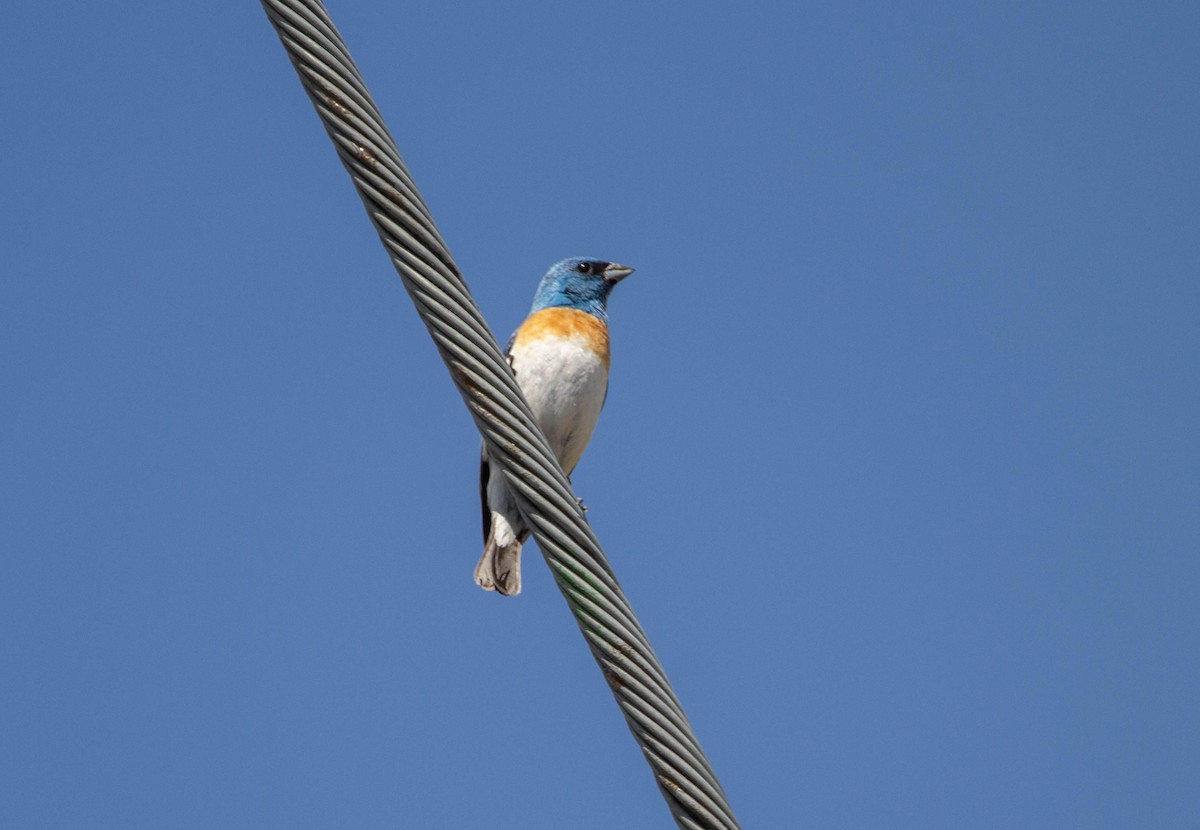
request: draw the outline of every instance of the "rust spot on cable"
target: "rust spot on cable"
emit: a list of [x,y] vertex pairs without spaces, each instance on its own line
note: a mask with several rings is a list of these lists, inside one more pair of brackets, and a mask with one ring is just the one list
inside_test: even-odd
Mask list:
[[632,658],[636,655],[636,651],[631,645],[624,641],[620,641],[615,645],[615,649],[627,660]]
[[481,397],[482,390],[465,369],[463,365],[456,361],[449,361],[449,367],[453,380],[459,387],[468,391],[475,397]]
[[353,146],[353,154],[355,158],[366,165],[375,166],[378,160],[371,150],[363,145],[356,143]]
[[656,776],[661,786],[669,790],[674,794],[679,794],[683,792],[682,788],[673,780],[660,773],[656,775]]
[[624,689],[624,683],[616,673],[607,663],[601,662],[600,667],[607,683],[613,691],[618,691]]
[[326,84],[322,86],[322,91],[329,106],[339,114],[343,118],[349,119],[353,114],[349,107],[345,103],[335,89]]

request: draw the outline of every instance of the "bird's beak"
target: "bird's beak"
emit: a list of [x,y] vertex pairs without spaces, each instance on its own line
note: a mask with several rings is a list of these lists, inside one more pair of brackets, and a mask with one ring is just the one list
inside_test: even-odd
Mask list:
[[609,263],[603,272],[603,277],[610,285],[614,285],[634,272],[634,268],[614,263]]

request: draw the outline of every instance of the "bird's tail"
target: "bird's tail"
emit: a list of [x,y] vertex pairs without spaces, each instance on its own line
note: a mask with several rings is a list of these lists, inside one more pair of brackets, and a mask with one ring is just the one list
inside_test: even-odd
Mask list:
[[481,558],[474,572],[475,582],[486,591],[494,590],[505,596],[513,596],[519,594],[521,589],[520,560],[522,545],[520,541],[510,536],[511,540],[508,544],[498,544],[495,527],[489,536]]

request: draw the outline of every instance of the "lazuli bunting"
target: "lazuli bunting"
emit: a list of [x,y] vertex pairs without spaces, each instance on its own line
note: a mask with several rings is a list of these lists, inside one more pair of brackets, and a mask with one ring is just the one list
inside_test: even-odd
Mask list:
[[[530,315],[515,332],[507,347],[509,363],[537,422],[567,476],[571,474],[590,439],[606,397],[610,360],[607,301],[612,288],[635,269],[597,259],[569,258],[554,264],[538,285]],[[473,577],[481,588],[509,596],[520,593],[520,550],[529,533],[498,465],[489,460],[485,445],[481,462],[480,489],[485,547]]]

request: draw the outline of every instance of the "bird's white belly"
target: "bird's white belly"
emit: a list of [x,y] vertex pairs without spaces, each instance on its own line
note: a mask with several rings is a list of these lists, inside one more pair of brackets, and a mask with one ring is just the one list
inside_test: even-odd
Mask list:
[[570,473],[579,460],[591,437],[604,402],[607,388],[607,369],[602,359],[591,350],[581,337],[544,337],[531,342],[514,344],[512,359],[517,380],[542,430],[565,472]]

